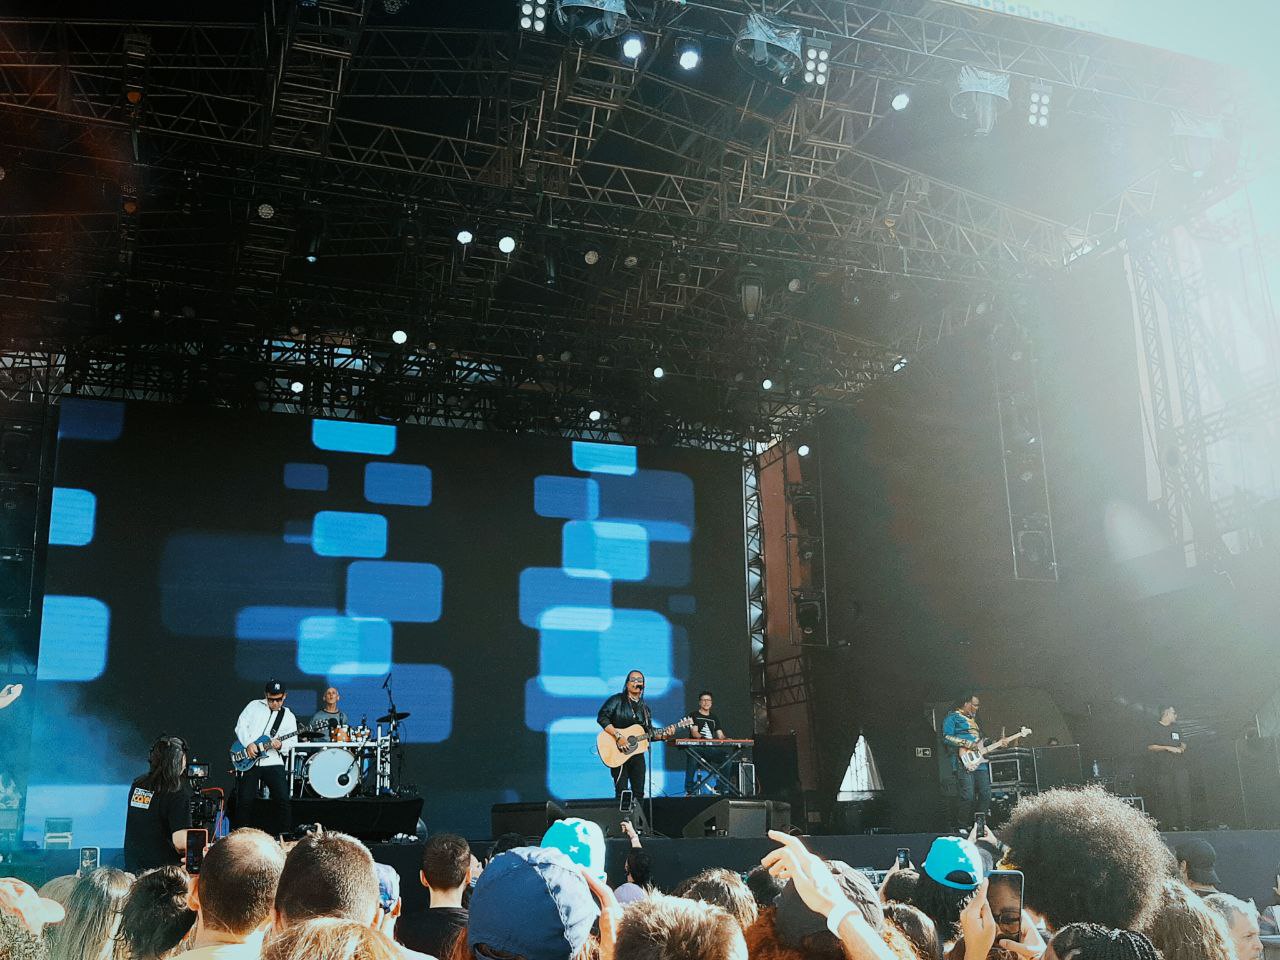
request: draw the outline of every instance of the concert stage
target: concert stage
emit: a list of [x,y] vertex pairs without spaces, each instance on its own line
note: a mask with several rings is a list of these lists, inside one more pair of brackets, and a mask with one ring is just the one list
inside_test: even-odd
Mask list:
[[[1210,831],[1164,834],[1164,838],[1171,847],[1190,837],[1205,839],[1215,847],[1218,855],[1216,867],[1224,891],[1261,903],[1271,903],[1276,863],[1280,863],[1280,831]],[[653,858],[654,880],[660,889],[671,890],[684,879],[708,867],[718,866],[745,872],[776,844],[766,838],[665,839],[644,838],[644,847]],[[884,869],[892,862],[897,847],[909,847],[917,864],[937,834],[896,834],[821,836],[805,838],[809,847],[826,858],[839,859],[856,866]],[[56,876],[74,873],[80,861],[77,849],[4,852],[0,875],[16,876],[37,886]],[[406,910],[426,905],[426,891],[414,881],[420,868],[422,843],[373,843],[370,847],[376,860],[396,868],[402,879],[402,892]],[[630,845],[626,840],[608,840],[606,862],[610,883],[616,885],[624,881],[623,866]],[[115,849],[101,851],[103,865],[123,866],[122,851]],[[477,853],[484,853],[490,840],[471,841]]]

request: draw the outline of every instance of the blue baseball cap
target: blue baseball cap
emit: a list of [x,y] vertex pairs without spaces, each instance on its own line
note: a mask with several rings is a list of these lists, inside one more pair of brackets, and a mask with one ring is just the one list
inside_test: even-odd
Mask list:
[[593,821],[572,817],[554,821],[544,835],[539,846],[559,850],[575,863],[587,868],[594,878],[606,881],[605,860],[605,842],[602,828]]
[[985,875],[982,856],[976,845],[966,839],[958,837],[942,836],[935,839],[930,848],[923,864],[923,872],[936,882],[949,888],[969,891],[977,888]]
[[467,943],[480,959],[489,960],[492,950],[520,956],[528,960],[570,960],[587,941],[600,911],[579,866],[557,849],[518,846],[492,859],[472,890],[467,929]]

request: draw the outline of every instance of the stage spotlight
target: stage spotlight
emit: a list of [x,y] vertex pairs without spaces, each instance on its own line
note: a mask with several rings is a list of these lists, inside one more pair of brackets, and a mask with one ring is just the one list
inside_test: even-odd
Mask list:
[[987,136],[994,128],[999,113],[1009,107],[1010,75],[966,64],[960,69],[951,99],[951,108],[954,115],[969,122],[972,135]]
[[665,372],[663,367],[659,366],[655,366],[653,369],[652,374],[655,379],[661,379],[665,376]]
[[588,249],[584,254],[584,260],[587,265],[593,266],[599,262],[600,256],[599,251],[594,249]]
[[308,264],[315,264],[318,260],[318,254],[320,243],[320,238],[318,233],[312,233],[307,240],[304,257]]
[[576,44],[583,45],[620,36],[630,28],[631,21],[627,11],[625,0],[555,0],[553,18],[557,27],[568,35]]
[[784,84],[803,68],[802,43],[799,29],[784,22],[754,12],[749,14],[733,45],[733,53],[741,68],[754,79],[767,83]]
[[263,202],[257,208],[257,215],[263,220],[269,220],[273,218],[275,214],[275,208],[269,203]]
[[774,381],[770,378],[766,377],[761,382],[761,386],[763,390],[768,391],[772,389],[774,385]]
[[621,50],[623,58],[628,60],[635,61],[644,53],[644,40],[642,35],[638,33],[631,33],[624,37],[621,44]]
[[510,235],[503,235],[498,242],[498,249],[504,254],[510,255],[516,248],[516,239]]
[[907,91],[903,91],[896,94],[891,101],[891,106],[894,111],[901,111],[906,109],[909,105],[911,101],[910,95]]
[[391,340],[398,345],[402,345],[406,343],[408,339],[408,335],[407,332],[401,329],[396,329],[391,334]]
[[473,242],[474,236],[470,230],[464,228],[459,230],[456,236],[457,242],[464,246]]
[[589,420],[593,422],[597,422],[601,420],[603,415],[599,409],[591,409],[588,415]]
[[545,31],[546,26],[547,4],[548,0],[517,0],[520,29],[540,33]]
[[760,311],[764,294],[764,277],[758,266],[752,262],[748,262],[740,271],[738,277],[738,289],[741,307],[747,318],[754,320]]
[[1030,126],[1047,127],[1048,123],[1052,89],[1048,84],[1037,81],[1031,87],[1028,121]]
[[300,381],[294,381],[290,382],[290,389],[293,394],[301,394],[304,389],[304,384]]
[[798,456],[803,457],[807,457],[811,451],[810,445],[802,443],[798,446],[796,451]]
[[624,257],[623,262],[624,267],[628,269],[634,269],[638,264],[638,257],[633,254],[629,254]]
[[113,313],[112,317],[114,321],[118,323],[123,321],[124,315],[122,311],[117,310]]
[[701,45],[699,40],[695,38],[681,38],[676,45],[677,64],[685,71],[695,70],[701,64]]
[[802,293],[804,289],[804,284],[802,279],[798,277],[793,277],[788,280],[787,287],[788,291],[794,294]]
[[804,83],[822,86],[827,83],[830,57],[832,46],[830,42],[814,38],[805,40],[804,47]]
[[900,371],[906,367],[908,363],[908,358],[904,357],[900,357],[893,363],[892,370],[895,373]]

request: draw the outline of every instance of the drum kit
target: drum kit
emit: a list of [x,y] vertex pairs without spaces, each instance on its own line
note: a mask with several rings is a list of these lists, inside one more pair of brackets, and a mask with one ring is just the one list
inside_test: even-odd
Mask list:
[[301,732],[293,751],[293,762],[289,767],[289,787],[292,796],[337,799],[354,796],[381,796],[395,793],[393,785],[393,757],[398,758],[401,745],[399,726],[411,714],[396,711],[393,703],[391,711],[378,719],[376,728],[371,729],[363,722],[358,726],[332,724],[326,729]]

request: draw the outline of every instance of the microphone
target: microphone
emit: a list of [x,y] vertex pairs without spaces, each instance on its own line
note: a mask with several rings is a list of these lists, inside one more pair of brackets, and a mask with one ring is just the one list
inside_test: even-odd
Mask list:
[[384,680],[383,684],[381,685],[383,689],[387,689],[391,678],[391,673],[389,672]]

